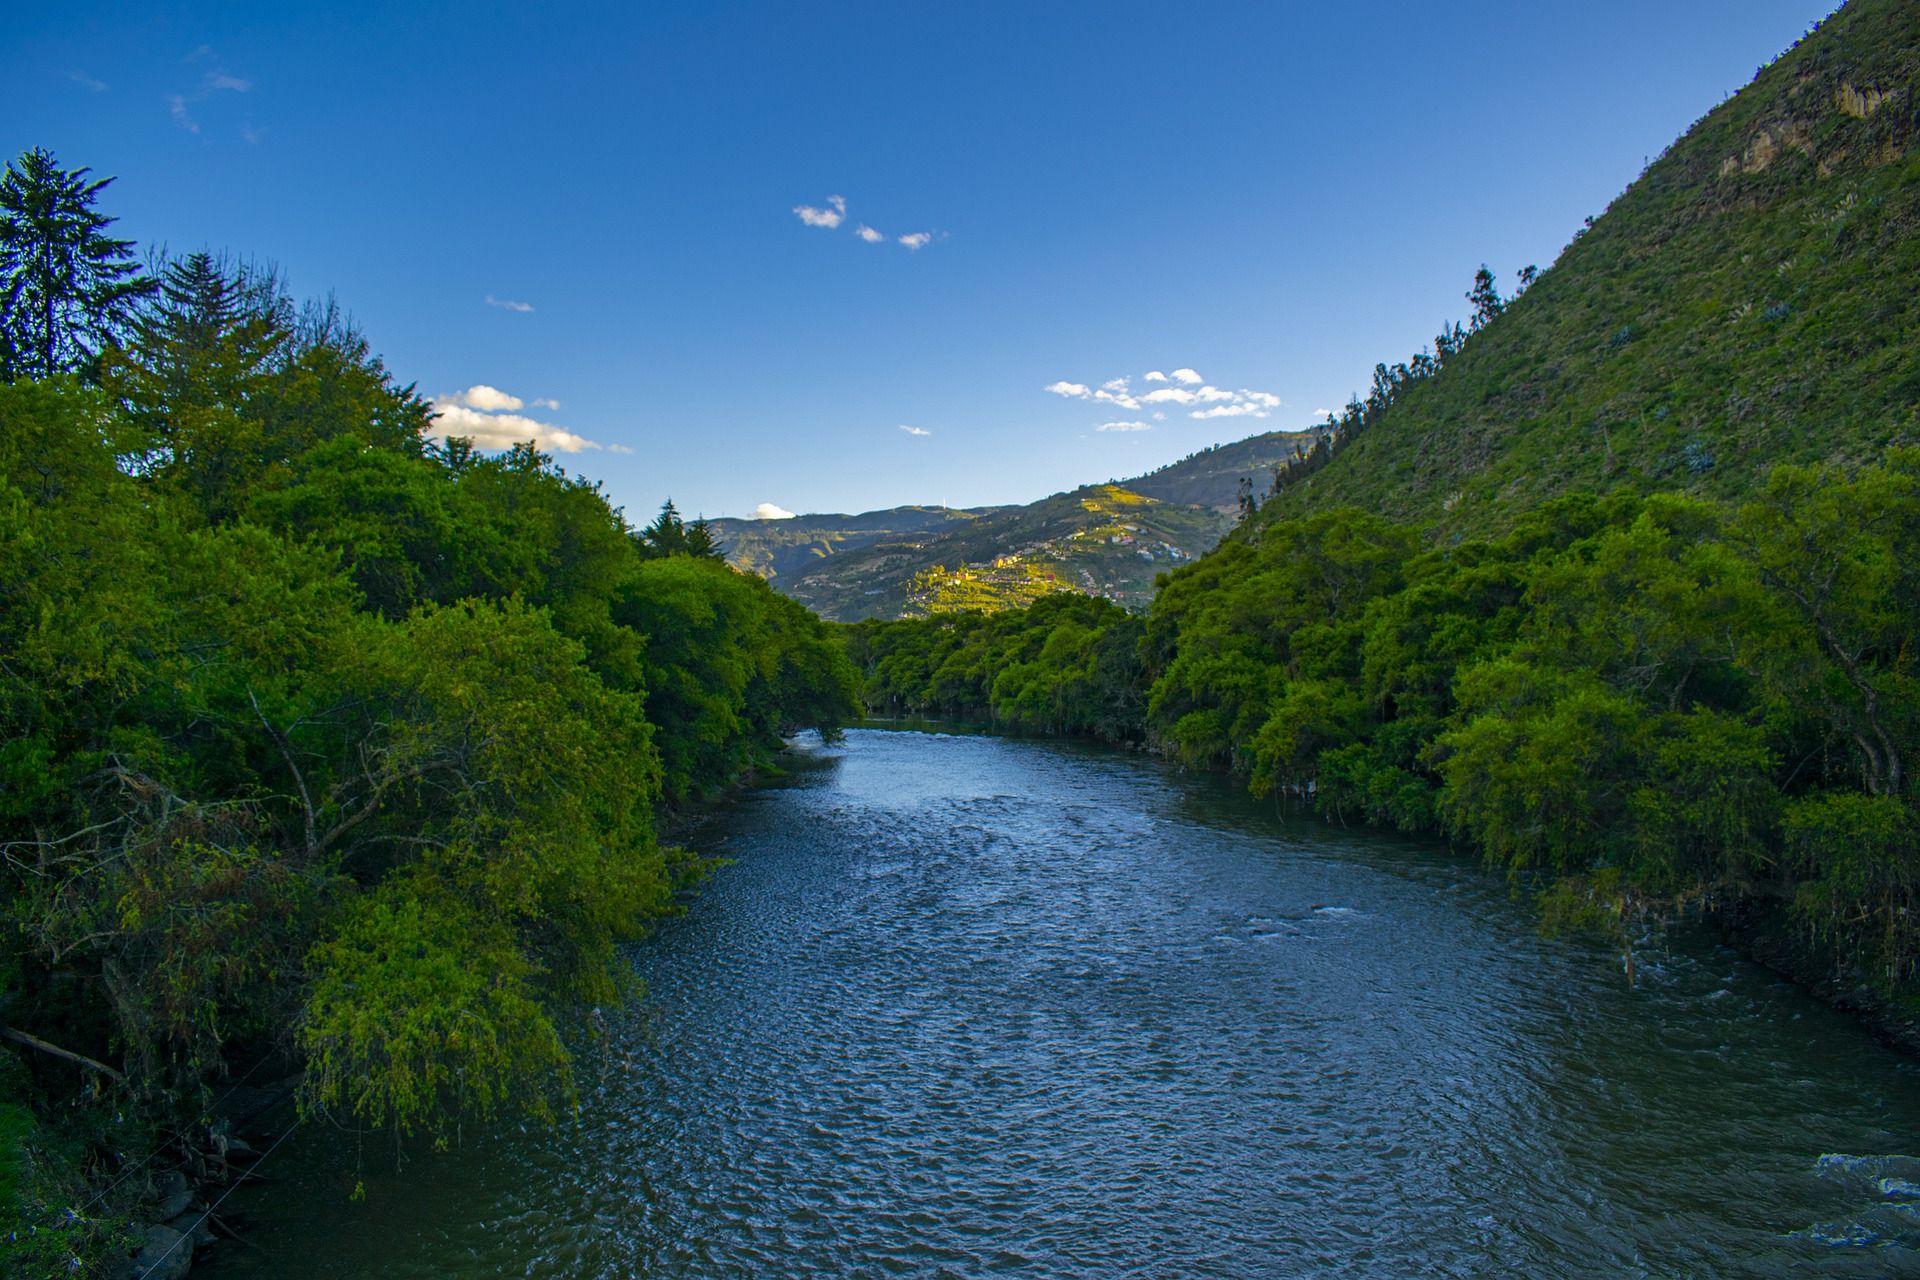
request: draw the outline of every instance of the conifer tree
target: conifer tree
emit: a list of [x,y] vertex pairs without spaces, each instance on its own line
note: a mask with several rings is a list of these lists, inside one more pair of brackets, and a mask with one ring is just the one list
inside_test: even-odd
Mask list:
[[1473,304],[1474,310],[1470,326],[1472,331],[1477,332],[1503,312],[1506,304],[1500,296],[1491,270],[1484,263],[1476,274],[1473,286],[1466,298]]
[[93,208],[96,197],[113,179],[86,180],[90,169],[61,170],[50,151],[39,147],[25,152],[0,175],[0,375],[8,379],[48,377],[61,372],[92,371],[101,353],[129,330],[138,300],[154,288],[131,255],[132,243],[104,233],[115,220]]

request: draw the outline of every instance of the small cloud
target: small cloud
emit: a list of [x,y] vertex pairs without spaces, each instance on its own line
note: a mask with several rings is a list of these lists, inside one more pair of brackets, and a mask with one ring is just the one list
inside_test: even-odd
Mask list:
[[752,511],[749,518],[757,520],[783,520],[795,518],[796,513],[770,502],[761,502]]
[[176,125],[190,133],[199,134],[200,127],[189,111],[186,99],[182,95],[174,94],[167,97],[171,117]]
[[1193,368],[1179,368],[1172,371],[1171,376],[1172,380],[1189,385],[1201,384],[1204,380]]
[[1132,410],[1138,410],[1141,406],[1141,402],[1130,394],[1109,390],[1104,386],[1091,394],[1093,399],[1113,404],[1121,408]]
[[487,412],[518,410],[524,407],[524,401],[487,384],[477,384],[464,391],[439,399],[436,403],[465,406]]
[[1195,419],[1207,419],[1248,416],[1264,418],[1268,415],[1268,410],[1256,403],[1238,403],[1217,405],[1210,409],[1194,411],[1189,415]]
[[1313,411],[1313,416],[1317,419],[1324,419],[1334,415],[1334,411],[1327,408],[1318,408]]
[[898,243],[913,251],[917,251],[933,240],[932,234],[927,232],[916,232],[899,237]]
[[1163,372],[1156,370],[1145,373],[1144,381],[1165,383],[1169,380],[1167,375]]
[[609,453],[622,455],[631,455],[636,452],[632,447],[622,444],[607,445],[607,450]]
[[1186,404],[1193,403],[1198,397],[1194,392],[1182,389],[1169,387],[1156,390],[1147,394],[1144,398],[1145,403],[1171,403]]
[[1156,421],[1166,421],[1166,413],[1157,411],[1150,416]]
[[1134,432],[1152,430],[1151,424],[1143,421],[1114,421],[1098,425],[1095,430],[1101,432]]
[[251,81],[231,74],[222,69],[206,72],[202,82],[203,90],[209,93],[219,91],[248,92],[252,86]]
[[73,70],[68,73],[68,78],[74,83],[91,92],[99,93],[108,91],[108,84],[80,70]]
[[543,422],[515,413],[489,413],[468,406],[452,397],[434,402],[435,418],[431,433],[436,438],[461,437],[471,440],[478,448],[500,450],[529,440],[542,449],[568,453],[601,449],[599,444],[557,425]]
[[898,429],[911,436],[918,437],[927,437],[933,435],[932,430],[915,426],[900,424]]
[[806,205],[795,206],[792,211],[807,226],[831,229],[839,227],[845,219],[846,211],[846,202],[843,196],[834,195],[827,198],[828,209]]
[[1249,390],[1244,388],[1237,392],[1238,396],[1249,402],[1269,409],[1280,407],[1282,402],[1278,396],[1268,393]]
[[265,131],[250,124],[242,126],[241,136],[245,142],[251,145],[257,145],[265,135]]
[[1090,388],[1086,385],[1067,381],[1057,381],[1043,388],[1048,392],[1065,397],[1088,399],[1092,393]]
[[1225,401],[1232,401],[1235,397],[1235,393],[1217,388],[1210,385],[1204,385],[1196,394],[1199,401],[1209,403]]
[[534,407],[553,411],[557,411],[562,407],[557,399],[549,398],[536,398],[529,403]]
[[528,302],[498,298],[488,293],[484,300],[487,305],[519,313],[531,313],[535,311],[534,306]]
[[1101,384],[1102,389],[1115,392],[1126,392],[1130,381],[1127,377],[1118,377]]
[[882,243],[885,239],[884,234],[869,226],[863,224],[855,228],[854,234],[867,243],[872,244]]

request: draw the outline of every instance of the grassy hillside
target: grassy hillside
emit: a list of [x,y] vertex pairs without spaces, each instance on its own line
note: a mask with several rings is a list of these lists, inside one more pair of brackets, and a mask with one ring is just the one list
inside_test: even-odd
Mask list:
[[1855,0],[1694,126],[1567,247],[1558,262],[1429,379],[1410,384],[1378,420],[1348,440],[1324,469],[1271,501],[1264,522],[1345,503],[1432,525],[1444,536],[1498,531],[1547,497],[1573,489],[1679,489],[1722,498],[1746,495],[1772,464],[1828,461],[1856,465],[1920,434],[1920,96],[1920,6],[1909,0]]
[[805,515],[781,521],[716,520],[710,523],[731,564],[755,573],[828,618],[845,621],[959,610],[1020,607],[1057,590],[1104,596],[1141,608],[1151,599],[1156,575],[1206,553],[1233,526],[1242,480],[1264,493],[1274,468],[1317,439],[1317,428],[1307,432],[1269,432],[1204,450],[1136,479],[1085,487],[1020,506],[964,510],[910,506],[852,515]]

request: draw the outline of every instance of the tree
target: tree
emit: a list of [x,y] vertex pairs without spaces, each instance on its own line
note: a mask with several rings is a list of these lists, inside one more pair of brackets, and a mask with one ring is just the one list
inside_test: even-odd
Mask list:
[[710,526],[703,516],[686,527],[685,540],[685,548],[687,553],[694,556],[719,560],[724,558],[724,549],[713,534]]
[[89,169],[61,170],[50,152],[37,148],[25,152],[0,175],[0,376],[37,378],[90,369],[103,350],[129,330],[137,301],[155,287],[130,255],[131,242],[107,236],[104,230],[116,220],[93,209],[95,198],[113,179],[87,180]]
[[639,538],[652,557],[686,553],[689,549],[687,530],[670,496],[664,503],[655,521],[640,532]]
[[1466,296],[1473,305],[1474,311],[1470,324],[1471,331],[1477,332],[1502,313],[1506,305],[1499,295],[1493,274],[1484,263],[1476,274],[1472,288]]

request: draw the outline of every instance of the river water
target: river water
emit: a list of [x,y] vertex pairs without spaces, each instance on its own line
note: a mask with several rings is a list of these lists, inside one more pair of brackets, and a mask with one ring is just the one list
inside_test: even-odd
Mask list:
[[1642,959],[1635,988],[1604,947],[1540,937],[1504,881],[1434,845],[1280,816],[1213,779],[1178,774],[1150,760],[1055,744],[921,733],[853,731],[840,746],[801,749],[790,778],[734,802],[697,833],[699,846],[734,860],[636,955],[649,996],[612,1022],[611,1050],[583,1052],[579,1122],[469,1136],[462,1150],[417,1156],[397,1179],[383,1146],[307,1125],[268,1164],[278,1183],[235,1198],[258,1225],[252,1247],[224,1246],[215,1275],[284,1277],[647,1276],[1920,1276],[1920,1071],[1849,1021],[1704,938],[1684,937]]

